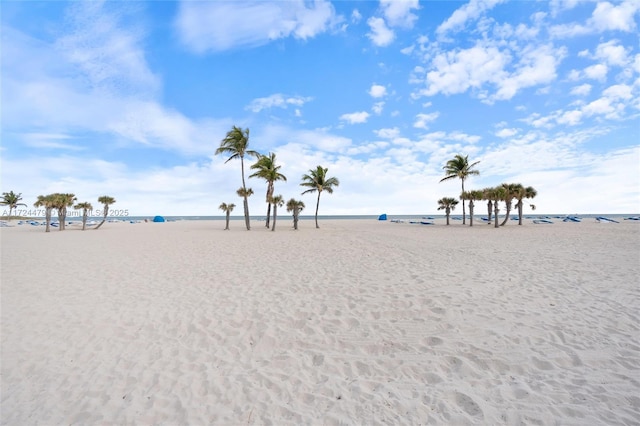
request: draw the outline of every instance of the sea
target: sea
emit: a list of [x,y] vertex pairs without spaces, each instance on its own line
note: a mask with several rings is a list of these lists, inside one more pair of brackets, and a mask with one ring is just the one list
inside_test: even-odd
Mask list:
[[[577,217],[583,219],[602,217],[617,219],[622,219],[632,217],[640,217],[639,213],[631,214],[528,214],[524,215],[523,219],[563,219],[567,217]],[[445,219],[447,215],[441,214],[413,214],[397,215],[387,214],[387,220],[402,220],[425,219],[430,220]],[[381,215],[318,215],[318,220],[379,220]],[[196,216],[182,215],[180,216],[161,216],[167,221],[204,220],[226,220],[226,216],[222,215],[204,216]],[[155,216],[123,216],[119,217],[108,217],[107,219],[111,221],[152,221]],[[266,220],[266,216],[262,215],[261,216],[253,215],[250,221],[262,221]],[[300,215],[299,220],[314,220],[316,216],[310,215]],[[462,220],[462,216],[458,214],[452,214],[449,219],[455,221]],[[477,214],[473,216],[475,220],[487,217],[486,214]],[[230,220],[244,220],[244,216],[230,216]],[[278,219],[284,219],[291,218],[290,214],[278,215]],[[509,219],[518,220],[518,215],[511,214]],[[91,217],[90,220],[102,220],[102,217]],[[72,217],[67,220],[80,220],[82,218]],[[499,215],[499,218],[504,218],[504,215]],[[56,219],[54,215],[51,219]]]

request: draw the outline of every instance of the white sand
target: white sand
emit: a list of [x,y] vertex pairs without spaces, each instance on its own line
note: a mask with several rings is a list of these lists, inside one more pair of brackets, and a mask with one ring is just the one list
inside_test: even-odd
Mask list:
[[153,224],[106,223],[101,230],[50,232],[29,225],[1,229],[1,423],[5,425],[68,424],[225,424],[322,425],[345,424],[515,424],[609,425],[640,424],[640,223],[598,224],[593,221],[517,226],[513,221],[500,230],[479,222],[473,229],[454,221],[451,226],[428,226],[357,220],[321,221],[318,231],[308,219],[301,222],[299,232],[292,231],[290,217],[280,217],[276,233],[265,230],[261,222],[254,222],[252,231],[243,230],[242,221],[232,221],[230,231],[223,231],[224,221],[200,221]]

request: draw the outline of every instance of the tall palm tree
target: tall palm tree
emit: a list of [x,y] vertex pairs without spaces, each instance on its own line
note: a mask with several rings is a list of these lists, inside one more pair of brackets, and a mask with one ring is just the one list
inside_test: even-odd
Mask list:
[[109,210],[109,206],[115,203],[117,201],[112,197],[108,196],[104,195],[106,196],[100,196],[97,201],[103,204],[103,219],[97,227],[96,225],[96,230],[100,228],[106,221],[108,214]]
[[52,194],[44,196],[40,194],[37,198],[37,200],[34,204],[34,207],[38,208],[43,206],[45,210],[45,217],[46,225],[45,232],[50,232],[50,227],[52,211],[55,207],[54,199]]
[[74,209],[78,210],[82,209],[83,213],[82,220],[82,228],[83,232],[86,228],[86,224],[88,215],[88,212],[92,210],[93,208],[92,204],[88,202],[82,202],[82,203],[75,204]]
[[[457,154],[453,159],[449,160],[443,168],[446,176],[439,181],[441,182],[452,179],[459,178],[462,184],[462,193],[465,193],[464,182],[469,176],[481,174],[478,170],[473,169],[479,162],[479,160],[469,165],[468,156],[464,156]],[[466,224],[465,216],[466,216],[464,199],[462,199],[463,215],[463,225]]]
[[298,225],[299,213],[304,209],[305,205],[302,201],[295,200],[293,197],[287,203],[286,207],[288,212],[292,212],[293,216],[294,230],[298,230]]
[[451,211],[454,210],[459,201],[454,198],[450,197],[444,197],[437,201],[439,205],[438,210],[445,210],[446,220],[446,225],[450,225],[450,221],[449,220]]
[[333,188],[339,186],[340,183],[338,179],[334,177],[327,177],[328,168],[323,168],[322,166],[318,165],[316,169],[309,170],[309,174],[303,174],[301,186],[310,188],[301,193],[303,194],[316,192],[318,193],[315,214],[315,220],[316,228],[319,228],[318,221],[318,210],[321,192],[325,191],[330,194],[333,193]]
[[[526,187],[522,187],[521,184],[516,197],[517,200],[516,207],[518,210],[519,217],[519,221],[518,225],[522,225],[523,215],[523,199],[533,199],[537,195],[537,191],[531,186]],[[536,209],[536,205],[530,204],[530,207],[534,210]]]
[[510,215],[510,211],[511,213],[513,199],[517,197],[522,186],[521,184],[515,184],[511,183],[511,184],[504,183],[500,186],[505,189],[505,198],[504,200],[506,204],[506,208],[505,217],[500,226],[504,226],[508,222]]
[[276,195],[271,198],[271,203],[274,207],[273,212],[273,220],[272,231],[275,231],[277,214],[277,207],[279,206],[283,206],[284,204],[284,200],[282,196],[283,195]]
[[225,230],[229,230],[230,213],[232,212],[236,205],[232,203],[228,204],[222,202],[218,208],[226,213],[226,223]]
[[63,231],[66,227],[66,222],[67,208],[73,205],[76,200],[75,194],[67,193],[53,193],[54,209],[55,207],[58,213],[59,231]]
[[275,159],[276,161],[276,155],[270,152],[268,156],[262,155],[259,156],[257,162],[250,167],[252,169],[258,170],[249,176],[249,178],[256,177],[262,178],[267,181],[266,201],[268,205],[266,217],[266,228],[269,228],[270,222],[271,199],[274,192],[274,182],[281,180],[286,182],[286,177],[278,171],[282,166],[276,166]]
[[[226,154],[230,155],[225,164],[232,159],[237,159],[238,157],[241,161],[242,187],[246,192],[246,188],[244,166],[244,157],[249,156],[258,157],[260,153],[248,149],[249,139],[249,129],[242,129],[234,125],[221,142],[220,146],[215,150],[215,155]],[[247,230],[250,230],[250,222],[247,195],[244,195],[244,212],[245,222]]]
[[3,192],[2,200],[0,198],[0,205],[9,206],[8,220],[11,220],[11,214],[14,209],[17,209],[18,206],[27,206],[27,204],[19,202],[22,200],[21,193],[16,194],[12,191],[8,192]]
[[[253,192],[252,188],[240,187],[236,192],[239,196],[243,198],[244,209],[245,213],[249,214],[248,213],[248,197],[252,195],[253,195],[254,192]],[[245,214],[245,223],[248,231],[249,229],[250,231],[250,227],[249,223],[248,218]]]

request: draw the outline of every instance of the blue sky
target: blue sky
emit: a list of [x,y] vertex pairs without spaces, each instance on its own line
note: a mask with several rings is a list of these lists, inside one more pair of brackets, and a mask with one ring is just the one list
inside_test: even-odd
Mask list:
[[[296,1],[6,2],[2,2],[1,95],[1,190],[20,192],[30,205],[40,193],[71,192],[97,206],[97,197],[106,194],[118,199],[113,208],[128,210],[130,215],[219,215],[218,204],[235,202],[241,215],[241,200],[235,192],[241,186],[240,163],[213,154],[232,125],[250,129],[250,147],[262,153],[274,152],[288,181],[276,183],[276,195],[303,200],[312,214],[316,195],[301,196],[301,175],[320,164],[342,182],[333,194],[322,193],[319,214],[436,214],[438,198],[460,195],[460,181],[440,182],[445,162],[457,154],[468,155],[482,174],[466,181],[467,190],[514,182],[537,188],[538,196],[533,202],[541,213],[640,213],[640,54],[638,32],[640,13],[639,1],[503,1],[499,0],[443,1],[315,1]],[[264,181],[249,179],[255,194],[249,201],[252,216],[266,212]]]

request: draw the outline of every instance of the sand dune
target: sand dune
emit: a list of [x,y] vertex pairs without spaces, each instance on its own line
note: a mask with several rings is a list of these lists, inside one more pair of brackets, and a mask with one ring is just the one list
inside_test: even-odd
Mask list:
[[511,224],[499,230],[481,223],[471,229],[460,224],[429,226],[361,220],[320,221],[321,230],[305,219],[294,232],[289,219],[279,219],[276,232],[267,231],[256,221],[249,233],[236,221],[227,232],[222,221],[190,221],[170,223],[108,223],[98,231],[55,230],[48,234],[33,226],[0,229],[2,247],[1,330],[1,423],[7,425],[44,424],[254,424],[258,425],[419,424],[465,425],[492,424],[632,425],[640,423],[640,224],[557,223],[552,225]]

